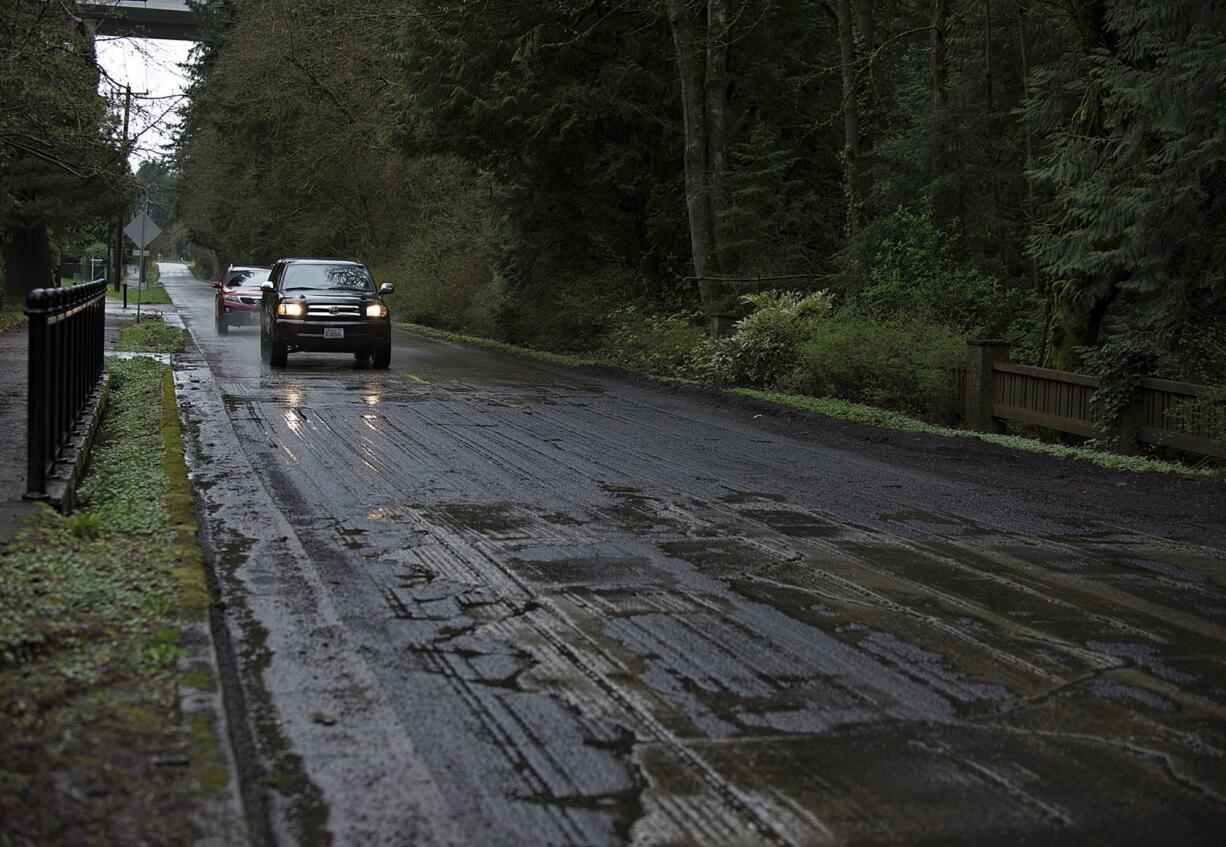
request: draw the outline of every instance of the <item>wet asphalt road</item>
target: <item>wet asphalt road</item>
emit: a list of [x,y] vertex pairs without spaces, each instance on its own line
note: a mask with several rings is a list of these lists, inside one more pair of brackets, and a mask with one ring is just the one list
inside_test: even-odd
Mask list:
[[552,369],[397,332],[390,372],[357,368],[350,357],[296,354],[280,373],[259,362],[257,329],[215,335],[210,288],[167,263],[162,277],[197,345],[177,365],[190,461],[244,697],[243,758],[258,765],[248,789],[258,832],[277,843],[534,845],[677,844],[1221,844],[1226,822],[1226,589],[1226,556],[1220,545],[1179,542],[1026,504],[1007,494],[777,433],[742,409],[701,402],[661,389]]

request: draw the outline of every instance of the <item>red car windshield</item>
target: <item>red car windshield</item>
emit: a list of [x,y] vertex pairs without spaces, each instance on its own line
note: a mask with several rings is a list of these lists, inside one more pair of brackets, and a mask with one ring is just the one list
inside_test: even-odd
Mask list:
[[226,287],[257,287],[270,276],[270,270],[264,269],[245,268],[243,269],[234,269],[229,272],[226,283]]

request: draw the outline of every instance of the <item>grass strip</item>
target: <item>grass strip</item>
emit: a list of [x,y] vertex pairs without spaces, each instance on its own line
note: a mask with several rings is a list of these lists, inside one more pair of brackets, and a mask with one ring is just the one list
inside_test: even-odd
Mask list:
[[1016,450],[1090,462],[1109,469],[1136,472],[1173,473],[1194,476],[1214,477],[1216,473],[1213,469],[1192,467],[1184,464],[1145,457],[1124,455],[1080,447],[1045,442],[1022,436],[981,432],[947,427],[928,423],[899,413],[832,398],[790,394],[747,388],[725,389],[730,393],[860,424],[945,437],[974,439]]
[[19,326],[25,323],[27,319],[24,313],[24,307],[20,305],[0,305],[0,333],[6,332]]
[[[162,286],[154,284],[139,293],[140,305],[166,305],[172,302]],[[123,289],[117,291],[108,286],[106,293],[107,299],[113,301],[123,301]],[[130,287],[128,293],[128,304],[130,308],[134,308],[138,300],[138,290],[134,287]]]
[[80,491],[81,509],[67,517],[46,508],[18,540],[0,553],[0,843],[69,844],[189,843],[194,840],[190,818],[195,805],[215,781],[216,748],[183,723],[179,707],[180,623],[203,612],[207,602],[201,554],[196,542],[172,392],[167,383],[168,369],[151,358],[111,360],[112,398],[93,457],[92,468]]
[[413,332],[436,339],[456,342],[488,350],[504,353],[531,360],[573,367],[590,366],[603,366],[608,364],[593,359],[526,348],[490,339],[466,335],[413,323],[404,322],[400,325]]
[[[1180,463],[1139,456],[1129,456],[1088,448],[1049,443],[1021,436],[978,432],[931,424],[903,414],[834,398],[790,394],[750,388],[723,388],[727,393],[859,424],[945,437],[970,438],[1021,451],[1089,462],[1109,469],[1136,472],[1174,473],[1189,476],[1214,477],[1220,473],[1211,468],[1194,467]],[[461,343],[528,359],[567,366],[592,366],[615,367],[598,360],[540,351],[483,338],[469,336],[412,323],[402,323],[405,328],[428,337]],[[701,385],[694,381],[631,370],[636,374],[667,384]]]
[[151,315],[134,324],[124,327],[119,333],[115,349],[121,352],[155,352],[170,353],[177,352],[183,347],[184,335],[182,328],[167,325],[160,315]]

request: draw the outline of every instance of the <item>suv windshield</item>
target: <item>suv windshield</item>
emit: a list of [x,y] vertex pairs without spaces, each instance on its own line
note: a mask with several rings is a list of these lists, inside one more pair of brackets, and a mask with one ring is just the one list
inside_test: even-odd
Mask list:
[[286,268],[282,282],[282,290],[307,289],[326,290],[374,291],[373,281],[365,267],[359,265],[293,264]]
[[229,272],[226,284],[229,287],[233,287],[245,285],[256,286],[269,278],[270,270],[266,269],[256,269],[247,268],[243,269],[234,269]]

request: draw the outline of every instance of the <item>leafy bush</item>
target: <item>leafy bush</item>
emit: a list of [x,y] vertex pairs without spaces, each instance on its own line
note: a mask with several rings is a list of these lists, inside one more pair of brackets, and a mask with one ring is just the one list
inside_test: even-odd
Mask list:
[[551,350],[584,353],[596,349],[611,326],[610,317],[617,307],[626,302],[635,282],[634,273],[612,266],[608,266],[558,279],[550,289],[538,291],[534,296],[525,296],[525,292],[519,292],[514,304],[506,310],[501,335],[515,343],[525,343]]
[[946,325],[929,323],[919,318],[882,319],[850,309],[844,309],[822,322],[820,329],[801,346],[797,364],[780,383],[784,390],[823,396],[830,396],[930,417],[947,418],[953,402],[953,371],[966,360],[966,335],[956,328]]
[[931,205],[926,203],[916,212],[900,206],[879,225],[882,233],[873,258],[868,282],[856,298],[863,310],[880,318],[923,317],[934,322],[956,326],[978,337],[1003,337],[1008,333],[1013,316],[1020,311],[1022,293],[1004,290],[996,280],[959,262],[955,255],[956,239],[940,230],[934,221]]
[[427,325],[485,335],[494,335],[498,312],[505,298],[501,284],[481,254],[448,244],[442,238],[420,237],[412,241],[398,263],[391,269],[378,268],[374,270],[377,282],[393,282],[397,291],[388,299],[399,318]]
[[505,223],[491,207],[491,186],[467,165],[451,156],[430,156],[407,161],[405,179],[418,189],[419,217],[408,222],[404,239],[405,248],[391,262],[378,264],[372,269],[377,282],[392,282],[397,289],[389,299],[398,319],[485,336],[496,335],[507,300],[506,286],[496,267]]
[[644,314],[635,306],[627,306],[612,313],[610,317],[611,329],[605,339],[605,345],[613,361],[629,368],[647,371],[651,373],[678,376],[689,373],[694,367],[707,336],[699,324],[702,317],[697,313],[666,314],[660,315]]
[[711,341],[706,348],[706,376],[714,382],[768,386],[774,385],[795,367],[801,345],[815,334],[818,326],[829,314],[833,306],[833,297],[825,291],[809,293],[768,291],[742,297],[743,302],[754,310],[736,324],[733,336]]

